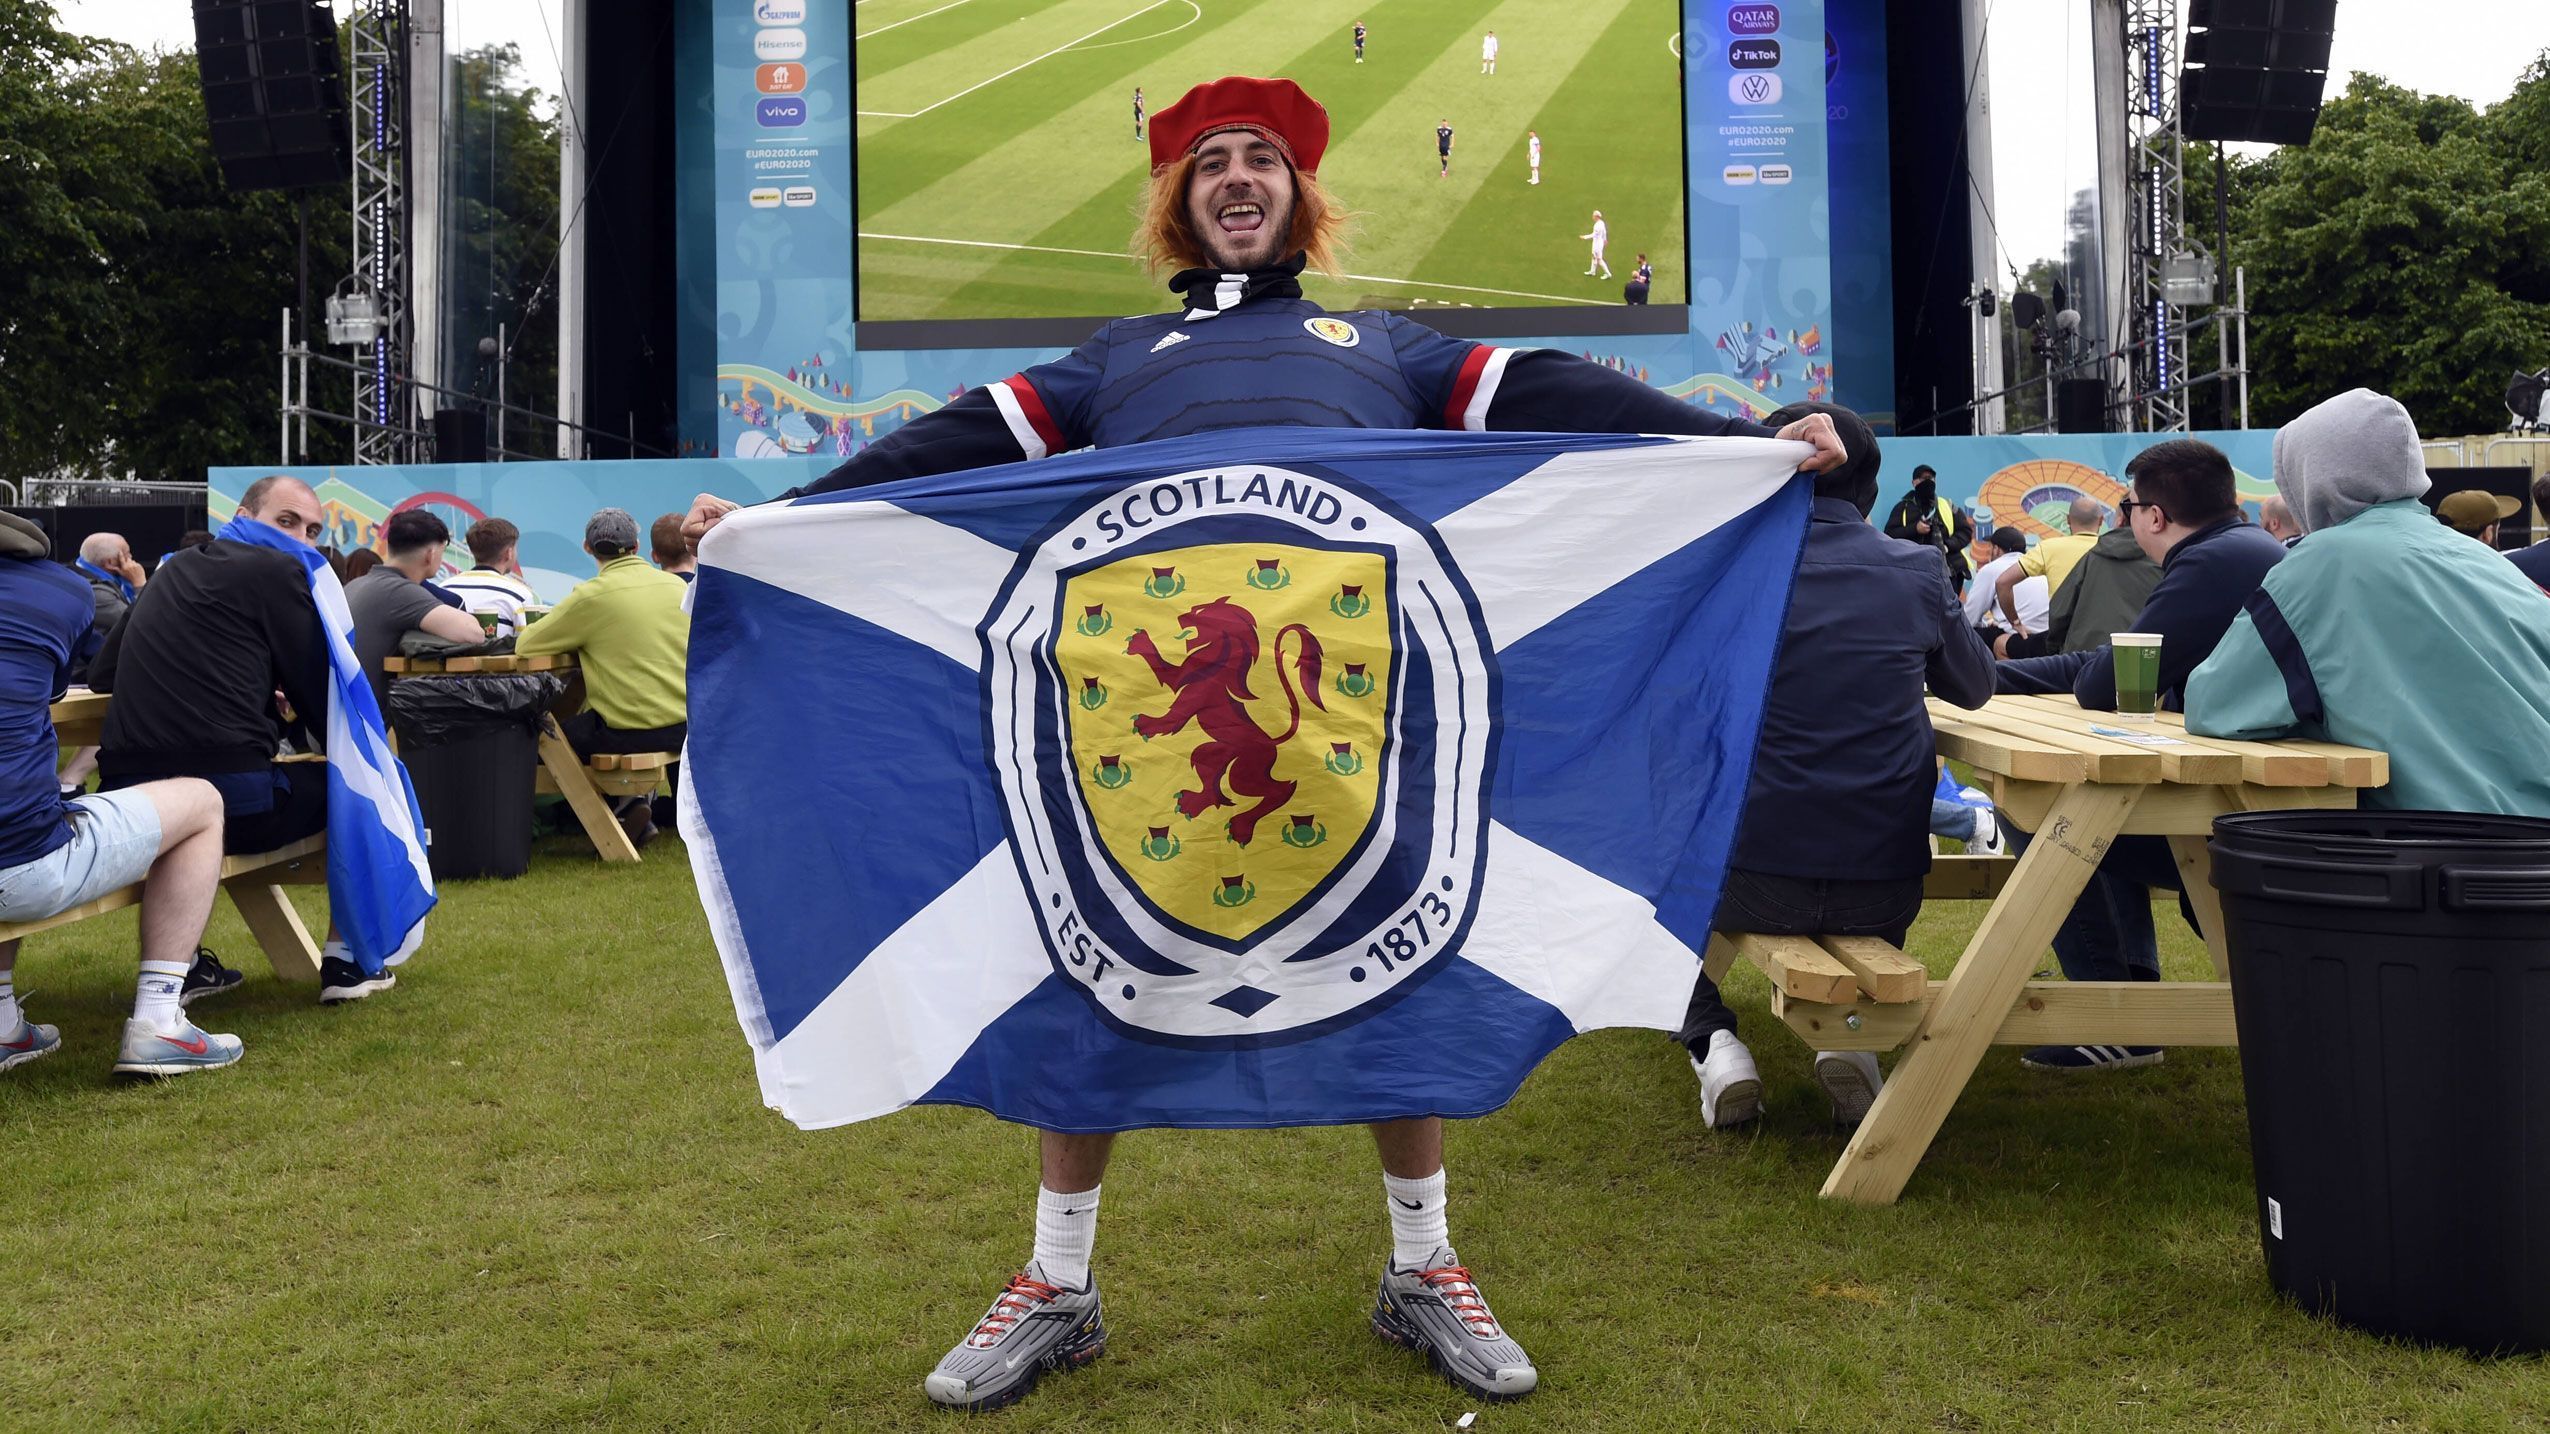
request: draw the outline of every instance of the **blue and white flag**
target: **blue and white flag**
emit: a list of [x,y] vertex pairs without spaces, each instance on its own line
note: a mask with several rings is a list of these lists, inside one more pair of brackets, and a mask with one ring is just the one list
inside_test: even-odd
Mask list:
[[352,645],[353,624],[341,585],[321,552],[286,533],[241,514],[231,519],[216,536],[285,552],[304,566],[329,650],[331,685],[323,737],[327,759],[327,880],[332,918],[353,959],[370,975],[403,961],[421,944],[424,918],[437,902],[415,795],[404,766],[390,750],[383,719]]
[[703,544],[693,617],[682,827],[767,1102],[809,1129],[860,1120],[918,1102],[965,1104],[1058,1131],[1295,1125],[1491,1112],[1569,1035],[1605,1026],[1676,1028],[1685,1010],[1733,841],[1808,506],[1804,444],[1774,440],[1458,434],[1291,428],[1226,431],[800,499],[731,513]]

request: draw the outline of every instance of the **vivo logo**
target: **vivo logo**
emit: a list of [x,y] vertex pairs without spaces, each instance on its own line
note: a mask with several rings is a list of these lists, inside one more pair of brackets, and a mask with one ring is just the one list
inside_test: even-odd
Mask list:
[[759,31],[754,38],[754,51],[757,59],[765,62],[798,60],[805,56],[808,46],[807,37],[802,29],[788,28]]
[[1731,33],[1741,35],[1768,35],[1780,29],[1781,18],[1779,8],[1773,4],[1742,4],[1730,7],[1727,16],[1728,29]]
[[1767,69],[1776,67],[1781,61],[1781,48],[1777,40],[1739,40],[1729,43],[1728,58],[1731,67],[1738,69]]
[[800,96],[766,97],[758,101],[755,107],[756,120],[762,127],[795,127],[805,125],[808,115],[806,103]]
[[1778,102],[1783,92],[1782,82],[1777,74],[1753,72],[1737,74],[1729,79],[1728,92],[1731,99],[1741,105],[1765,105]]
[[755,7],[755,18],[761,25],[798,25],[804,22],[808,10],[802,0],[757,0]]

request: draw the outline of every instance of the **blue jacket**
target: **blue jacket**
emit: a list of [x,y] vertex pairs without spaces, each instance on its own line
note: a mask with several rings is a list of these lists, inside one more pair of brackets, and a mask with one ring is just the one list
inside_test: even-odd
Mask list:
[[2504,556],[2535,585],[2550,591],[2550,541],[2545,541],[2507,552]]
[[2383,750],[2390,756],[2390,782],[2361,796],[2363,806],[2550,817],[2550,601],[2530,578],[2469,537],[2438,523],[2419,500],[2405,497],[2363,508],[2345,521],[2315,530],[2248,600],[2236,624],[2188,683],[2187,727],[2199,735],[2268,739],[2292,734]]
[[55,775],[59,751],[48,708],[67,686],[73,666],[86,660],[97,644],[91,628],[95,605],[88,582],[73,572],[44,559],[0,558],[0,872],[39,859],[67,843],[72,838]]
[[1089,446],[1110,447],[1225,428],[1272,426],[1769,436],[1770,428],[1682,401],[1621,372],[1560,351],[1505,349],[1446,336],[1393,312],[1330,313],[1301,298],[1298,263],[1240,276],[1188,270],[1175,280],[1190,304],[1184,311],[1114,320],[1067,356],[965,393],[945,407],[912,420],[789,497],[1033,459]]
[[1804,879],[1894,880],[1927,872],[1930,798],[1936,779],[1933,732],[1924,707],[1925,688],[1962,707],[1981,707],[1993,691],[1993,658],[1964,616],[1936,548],[1883,537],[1848,500],[1818,496],[1814,501],[1772,678],[1732,865],[1743,870]]
[[[2159,683],[2164,708],[2181,709],[2181,693],[2190,673],[2211,654],[2250,594],[2256,591],[2267,572],[2288,555],[2285,546],[2244,516],[2232,516],[2200,529],[2180,541],[2163,559],[2161,581],[2152,591],[2130,631],[2162,634]],[[2084,651],[2004,662],[1997,671],[1998,690],[2005,693],[2070,693],[2087,709],[2112,710],[2116,707],[2113,658],[2109,644]]]

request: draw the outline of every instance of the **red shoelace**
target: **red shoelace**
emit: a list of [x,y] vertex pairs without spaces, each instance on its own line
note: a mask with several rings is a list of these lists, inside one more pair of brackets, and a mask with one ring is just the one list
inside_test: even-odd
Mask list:
[[1498,1338],[1499,1333],[1495,1318],[1478,1292],[1467,1268],[1459,1265],[1422,1270],[1417,1275],[1422,1283],[1437,1291],[1451,1311],[1469,1327],[1473,1336],[1484,1339]]
[[966,1342],[976,1348],[990,1347],[1037,1306],[1051,1301],[1065,1292],[1062,1288],[1032,1279],[1022,1272],[1012,1277],[990,1310]]

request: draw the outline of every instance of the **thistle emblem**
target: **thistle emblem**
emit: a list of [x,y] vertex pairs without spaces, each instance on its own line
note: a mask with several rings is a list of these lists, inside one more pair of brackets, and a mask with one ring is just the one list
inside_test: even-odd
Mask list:
[[1142,591],[1148,596],[1157,599],[1170,599],[1180,594],[1186,589],[1186,580],[1177,574],[1174,566],[1151,568],[1152,575],[1143,585]]
[[1084,709],[1093,711],[1106,704],[1110,695],[1097,676],[1088,676],[1083,679],[1083,689],[1079,695],[1078,702]]
[[1371,600],[1364,595],[1361,584],[1341,584],[1339,593],[1330,600],[1328,606],[1332,613],[1343,618],[1352,619],[1366,615],[1372,608]]
[[1217,906],[1229,909],[1244,906],[1254,899],[1256,892],[1254,885],[1247,882],[1244,875],[1222,876],[1220,888],[1212,894],[1212,901]]
[[1166,862],[1176,857],[1182,849],[1182,844],[1166,826],[1152,826],[1147,829],[1147,835],[1139,844],[1138,849],[1141,855],[1154,862]]
[[1082,616],[1075,623],[1076,630],[1084,635],[1092,637],[1102,636],[1113,627],[1112,615],[1107,612],[1103,603],[1086,605]]
[[1288,846],[1305,849],[1324,843],[1328,835],[1323,824],[1318,823],[1313,815],[1296,813],[1290,816],[1289,822],[1282,830],[1281,839]]
[[1117,789],[1128,785],[1132,779],[1131,768],[1122,762],[1119,755],[1103,754],[1098,759],[1098,763],[1091,771],[1091,781],[1104,788]]
[[1250,587],[1263,591],[1275,591],[1289,586],[1292,579],[1288,569],[1283,567],[1280,559],[1260,558],[1255,561],[1255,566],[1246,576],[1245,580]]
[[1364,762],[1354,750],[1352,742],[1332,742],[1330,755],[1322,761],[1324,768],[1334,774],[1342,776],[1352,776],[1363,770]]
[[1334,685],[1340,693],[1351,698],[1362,698],[1370,695],[1378,685],[1366,670],[1367,665],[1360,663],[1347,663]]

